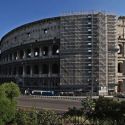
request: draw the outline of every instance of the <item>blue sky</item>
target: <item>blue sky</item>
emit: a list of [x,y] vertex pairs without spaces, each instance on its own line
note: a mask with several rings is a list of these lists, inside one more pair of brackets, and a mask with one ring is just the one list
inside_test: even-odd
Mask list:
[[103,10],[108,12],[112,12],[118,15],[125,15],[125,0],[0,0],[0,38],[8,32],[13,29],[17,27],[26,23],[30,22],[47,17],[59,16],[65,12],[87,11],[91,11],[94,10],[99,11]]

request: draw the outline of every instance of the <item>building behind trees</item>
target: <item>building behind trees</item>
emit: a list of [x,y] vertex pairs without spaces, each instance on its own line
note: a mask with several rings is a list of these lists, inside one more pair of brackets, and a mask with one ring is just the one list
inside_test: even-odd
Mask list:
[[[65,15],[59,17],[49,18],[26,24],[15,29],[6,34],[1,40],[0,69],[0,82],[11,81],[18,83],[20,87],[24,90],[28,88],[32,90],[36,89],[43,90],[51,90],[56,92],[67,93],[72,93],[76,95],[81,95],[81,93],[85,95],[104,95],[113,94],[121,89],[118,83],[122,77],[119,77],[117,72],[123,72],[124,68],[119,68],[122,64],[118,63],[119,56],[118,52],[118,43],[116,29],[117,19],[116,15],[100,12],[92,12],[90,13],[76,13]],[[119,44],[119,48],[123,48],[121,44]],[[125,50],[120,49],[120,53]]]

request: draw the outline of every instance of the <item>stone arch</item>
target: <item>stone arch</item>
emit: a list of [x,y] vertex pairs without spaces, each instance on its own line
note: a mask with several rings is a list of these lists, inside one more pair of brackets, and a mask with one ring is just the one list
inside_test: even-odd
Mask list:
[[38,57],[39,55],[39,48],[37,47],[35,48],[34,49],[34,57]]
[[33,68],[33,74],[39,74],[39,66],[38,65],[34,65]]
[[49,72],[49,65],[47,64],[43,64],[42,67],[42,73],[44,74],[48,74]]
[[118,62],[118,73],[122,73],[123,69],[123,63],[122,62]]
[[53,45],[52,50],[52,54],[55,55],[59,55],[59,46],[57,45]]
[[26,67],[26,74],[29,75],[30,75],[31,67],[32,66],[28,65]]
[[120,44],[117,46],[119,47],[118,54],[123,54],[124,48],[123,50],[123,46],[124,45]]
[[58,74],[59,72],[59,64],[55,63],[53,64],[52,65],[52,73],[54,74]]

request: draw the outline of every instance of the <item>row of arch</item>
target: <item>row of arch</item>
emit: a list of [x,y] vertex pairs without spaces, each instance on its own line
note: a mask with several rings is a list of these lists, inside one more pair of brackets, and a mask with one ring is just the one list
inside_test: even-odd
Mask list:
[[35,57],[46,56],[59,55],[59,46],[57,45],[52,45],[54,46],[50,46],[36,47],[32,48],[34,47],[32,47],[24,49],[21,49],[17,51],[17,50],[13,52],[12,52],[9,54],[7,54],[2,57],[2,61],[5,62],[16,60],[21,59],[30,58]]
[[1,67],[0,70],[1,73],[0,74],[7,75],[24,75],[22,76],[28,75],[32,75],[47,74],[59,74],[60,70],[59,64],[55,63],[51,64],[46,64],[38,65],[36,64],[32,65],[20,66],[16,66],[10,67],[12,66],[5,67]]

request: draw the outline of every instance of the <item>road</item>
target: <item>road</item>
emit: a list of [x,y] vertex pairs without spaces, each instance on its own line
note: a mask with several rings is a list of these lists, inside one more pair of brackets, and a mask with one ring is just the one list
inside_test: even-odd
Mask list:
[[34,107],[38,109],[42,109],[53,110],[59,112],[63,112],[67,111],[69,107],[74,107],[81,108],[81,101],[79,100],[74,100],[68,99],[70,100],[66,99],[59,99],[43,98],[38,97],[26,96],[19,96],[21,97],[17,98],[17,102],[19,103],[17,103],[19,107],[29,108],[30,107]]

